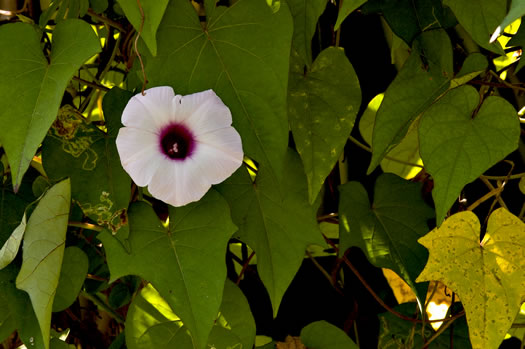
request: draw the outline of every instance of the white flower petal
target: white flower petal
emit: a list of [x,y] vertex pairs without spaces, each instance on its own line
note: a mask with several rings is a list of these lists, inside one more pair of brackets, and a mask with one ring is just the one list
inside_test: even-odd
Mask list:
[[122,117],[122,124],[126,126],[139,128],[155,132],[172,121],[173,117],[172,102],[175,96],[173,88],[166,86],[152,88],[145,90],[145,97],[140,93],[132,97],[124,109]]
[[176,115],[175,119],[189,127],[196,136],[215,130],[231,126],[232,122],[232,117],[229,109],[215,93],[212,89],[205,91],[185,96],[176,96],[173,102],[173,109]]
[[125,127],[120,129],[116,139],[116,143],[122,166],[132,179],[138,186],[145,186],[149,184],[154,174],[162,164],[164,156],[160,151],[158,141],[158,136],[148,131],[129,127]]
[[148,188],[149,191],[154,197],[174,206],[182,206],[192,202],[197,201],[203,197],[212,185],[199,172],[198,162],[188,158],[183,161],[173,161],[163,168],[156,172]]
[[198,164],[200,169],[199,175],[205,177],[207,181],[214,185],[222,182],[229,177],[241,166],[243,158],[242,152],[240,153],[235,153],[231,151],[227,151],[205,144],[199,144],[199,150],[193,158]]

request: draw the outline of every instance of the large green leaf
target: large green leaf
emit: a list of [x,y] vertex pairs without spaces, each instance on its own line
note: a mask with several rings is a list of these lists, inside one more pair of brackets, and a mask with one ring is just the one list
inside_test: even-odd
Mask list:
[[142,24],[141,38],[143,39],[153,56],[155,56],[157,52],[157,46],[156,33],[168,4],[169,0],[141,0],[140,3],[144,16],[143,20],[138,3],[136,0],[117,0],[129,21],[139,33]]
[[479,177],[482,173],[501,160],[518,147],[520,127],[516,111],[512,105],[501,97],[493,96],[486,98],[478,110],[479,95],[476,89],[471,86],[461,86],[450,91],[442,98],[430,107],[421,119],[419,127],[420,153],[426,169],[432,176],[434,180],[434,188],[432,193],[436,208],[436,215],[438,226],[442,222],[453,203],[459,195],[464,186]]
[[86,22],[79,20],[67,20],[58,24],[53,32],[53,47],[48,61],[42,52],[40,44],[41,33],[38,33],[32,25],[21,23],[8,24],[0,26],[0,47],[9,48],[0,50],[0,74],[2,78],[0,84],[0,124],[10,126],[0,128],[0,140],[7,154],[11,168],[13,184],[16,192],[37,149],[56,116],[68,81],[81,64],[100,50],[100,44],[93,30]]
[[490,215],[484,237],[480,243],[480,223],[476,215],[470,211],[460,212],[450,217],[440,226],[419,240],[430,252],[428,263],[418,278],[417,282],[434,280],[438,280],[457,293],[465,309],[471,342],[474,349],[485,349],[498,348],[519,311],[521,304],[525,299],[525,224],[518,218],[503,208],[499,208]]
[[104,96],[103,106],[107,132],[103,132],[95,126],[86,124],[83,118],[79,117],[73,108],[69,106],[61,108],[58,116],[44,142],[42,156],[44,168],[49,177],[54,180],[66,177],[71,177],[72,196],[82,209],[85,215],[93,219],[100,225],[107,227],[121,242],[128,238],[129,230],[126,213],[130,197],[131,179],[122,167],[115,143],[119,128],[122,127],[120,120],[123,110],[132,93],[114,88]]
[[[150,284],[141,290],[130,306],[127,318],[126,329],[126,344],[130,349],[169,348],[192,348],[191,338],[182,322],[179,318],[157,291]],[[208,348],[252,348],[255,340],[255,324],[247,301],[242,292],[231,281],[227,280],[224,289],[223,300],[220,310],[220,315],[208,339]]]
[[228,201],[232,210],[232,218],[239,228],[238,237],[245,242],[256,251],[258,271],[272,302],[274,314],[277,314],[281,299],[300,266],[304,257],[305,249],[309,244],[324,244],[315,217],[314,209],[308,202],[306,181],[299,157],[293,151],[289,150],[285,164],[284,174],[281,182],[277,182],[266,167],[261,166],[253,183],[246,169],[242,167],[217,188]]
[[302,60],[300,64],[310,66],[312,59],[312,53],[311,46],[312,38],[316,30],[318,20],[326,7],[327,0],[291,0],[287,2],[294,21],[293,37],[292,46]]
[[507,0],[444,0],[443,3],[451,8],[459,22],[472,37],[473,40],[482,47],[499,54],[504,54],[502,47],[497,41],[489,45],[489,40],[494,31],[503,20],[506,14],[507,4]]
[[11,264],[0,271],[0,311],[0,340],[11,334],[13,330],[17,329],[20,337],[27,348],[45,349],[44,342],[37,318],[31,304],[31,301],[27,293],[16,288],[15,283],[16,277],[19,271],[15,264]]
[[27,292],[29,295],[43,336],[45,348],[49,347],[51,316],[53,302],[59,279],[65,244],[65,240],[68,223],[70,204],[70,180],[66,179],[50,188],[44,195],[31,215],[27,224],[23,246],[23,259],[22,266],[16,280],[16,287]]
[[338,30],[340,26],[347,17],[355,10],[365,3],[368,0],[344,0],[340,9],[339,10],[335,26],[334,25],[334,30]]
[[87,255],[79,248],[75,246],[65,248],[60,275],[52,310],[54,312],[62,311],[69,307],[76,299],[83,284],[87,274],[89,263]]
[[341,154],[352,129],[361,103],[361,93],[358,79],[352,66],[346,57],[343,49],[330,47],[320,53],[311,67],[310,71],[304,74],[303,66],[298,64],[292,66],[288,102],[289,118],[296,146],[303,163],[308,181],[309,201],[313,202],[317,196],[326,178],[333,168]]
[[210,332],[220,306],[226,272],[224,257],[228,240],[236,229],[231,220],[227,203],[216,191],[211,190],[198,202],[179,208],[170,207],[169,227],[164,227],[151,208],[145,203],[132,204],[129,211],[130,229],[129,241],[131,251],[130,255],[107,231],[99,235],[105,247],[112,280],[128,275],[137,275],[151,282],[172,308],[177,310],[177,314],[191,332],[194,348],[203,348]]
[[288,141],[288,127],[286,105],[290,47],[293,27],[289,8],[283,3],[275,14],[264,1],[240,0],[228,8],[223,6],[215,7],[214,0],[206,3],[206,24],[203,28],[194,9],[189,1],[170,1],[157,35],[158,50],[156,58],[145,54],[147,78],[152,86],[167,85],[172,86],[177,94],[187,94],[212,88],[230,109],[233,117],[233,126],[240,132],[245,153],[260,163],[270,164],[275,174],[281,174]]
[[368,171],[369,173],[373,171],[388,152],[401,141],[408,131],[410,126],[415,119],[431,105],[433,101],[446,91],[453,76],[452,57],[452,49],[449,37],[444,30],[433,30],[422,34],[416,41],[411,54],[401,70],[385,92],[384,99],[377,113],[374,126],[372,145],[372,159]]
[[300,335],[302,342],[310,349],[358,349],[358,347],[348,336],[344,331],[325,321],[318,321],[310,324],[303,328]]
[[341,194],[339,207],[340,223],[340,253],[343,254],[350,246],[357,246],[365,253],[369,261],[377,267],[388,268],[393,270],[407,282],[423,303],[426,293],[426,289],[417,289],[414,281],[424,267],[428,255],[426,250],[417,243],[417,239],[428,232],[427,220],[433,218],[433,211],[424,201],[421,195],[421,184],[407,181],[395,175],[386,173],[378,177],[374,189],[374,198],[371,204],[368,195],[362,184],[358,182],[350,182],[340,187]]
[[363,7],[364,13],[375,12],[380,12],[384,17],[387,22],[394,33],[409,45],[412,45],[413,40],[424,31],[442,28],[446,29],[453,26],[457,23],[449,9],[445,8],[440,0],[369,0]]

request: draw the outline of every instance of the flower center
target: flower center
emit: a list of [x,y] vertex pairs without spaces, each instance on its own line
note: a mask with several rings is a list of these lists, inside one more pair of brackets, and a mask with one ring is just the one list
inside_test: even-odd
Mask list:
[[193,136],[189,130],[184,126],[179,124],[175,124],[168,127],[161,132],[160,139],[160,143],[163,153],[167,156],[172,159],[183,159],[192,154],[194,146],[194,140]]

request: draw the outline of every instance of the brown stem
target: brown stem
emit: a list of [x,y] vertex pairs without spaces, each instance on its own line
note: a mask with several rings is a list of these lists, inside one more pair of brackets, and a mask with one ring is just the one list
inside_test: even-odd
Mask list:
[[239,284],[241,280],[243,275],[248,267],[251,260],[254,256],[255,255],[255,251],[252,251],[252,252],[248,258],[244,263],[242,268],[237,279],[236,284],[236,285],[240,285]]

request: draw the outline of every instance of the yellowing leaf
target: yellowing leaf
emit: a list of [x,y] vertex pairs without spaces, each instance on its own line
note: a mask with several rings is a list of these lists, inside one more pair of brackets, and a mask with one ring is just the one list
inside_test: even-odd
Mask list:
[[429,249],[430,255],[426,267],[416,280],[418,282],[433,280],[441,281],[458,294],[465,308],[472,347],[487,349],[498,347],[516,316],[525,297],[525,225],[521,220],[501,207],[492,213],[489,219],[485,236],[482,242],[479,241],[480,223],[475,214],[469,211],[458,213],[445,220],[443,224],[418,240],[422,244]]

